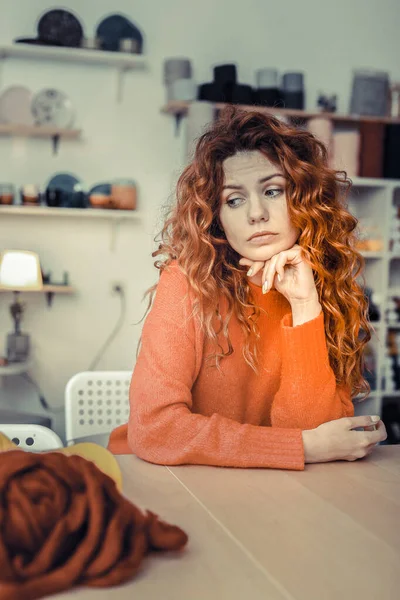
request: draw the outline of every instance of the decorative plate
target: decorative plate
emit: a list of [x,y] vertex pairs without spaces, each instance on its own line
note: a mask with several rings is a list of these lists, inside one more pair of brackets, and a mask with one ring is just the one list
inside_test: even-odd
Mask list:
[[97,28],[96,37],[101,39],[101,49],[108,51],[120,51],[120,41],[124,39],[131,39],[136,41],[136,53],[142,53],[143,47],[143,37],[140,31],[132,22],[122,15],[114,14],[107,17],[101,21]]
[[56,45],[60,45],[70,47],[80,47],[83,37],[83,28],[79,21],[71,12],[65,10],[57,9],[46,12],[40,19],[38,23],[38,38],[46,42]]
[[67,129],[72,126],[74,119],[74,113],[71,101],[65,93],[55,89],[43,89],[35,95],[32,101],[31,108],[33,116],[37,125],[43,125],[54,126]]
[[56,173],[50,180],[47,185],[45,193],[45,197],[47,205],[53,207],[84,208],[86,207],[86,200],[81,181],[74,175],[67,173]]
[[32,92],[27,88],[23,86],[11,86],[2,93],[0,97],[0,122],[12,124],[15,124],[31,126],[34,122],[31,110]]

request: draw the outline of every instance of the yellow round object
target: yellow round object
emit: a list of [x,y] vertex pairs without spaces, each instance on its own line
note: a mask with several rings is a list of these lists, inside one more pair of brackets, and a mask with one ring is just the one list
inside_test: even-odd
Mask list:
[[[114,455],[106,449],[94,443],[80,443],[58,450],[57,451],[67,455],[78,455],[93,462],[97,467],[97,468],[110,477],[115,481],[117,488],[121,493],[122,489],[122,474],[117,461]],[[0,452],[4,452],[12,450],[24,451],[11,441],[7,436],[0,432]]]
[[5,451],[18,449],[18,445],[17,447],[5,434],[0,431],[0,452],[4,452]]
[[78,455],[93,462],[101,471],[110,477],[115,481],[118,490],[122,491],[122,474],[115,456],[105,448],[94,443],[84,442],[86,443],[80,443],[60,449],[59,452],[69,455]]

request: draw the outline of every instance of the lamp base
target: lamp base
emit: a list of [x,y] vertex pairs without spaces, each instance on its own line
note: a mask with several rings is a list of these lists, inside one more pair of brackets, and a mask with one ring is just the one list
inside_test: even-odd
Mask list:
[[30,339],[29,335],[21,333],[10,333],[7,337],[7,358],[9,362],[24,362],[28,359],[30,348]]

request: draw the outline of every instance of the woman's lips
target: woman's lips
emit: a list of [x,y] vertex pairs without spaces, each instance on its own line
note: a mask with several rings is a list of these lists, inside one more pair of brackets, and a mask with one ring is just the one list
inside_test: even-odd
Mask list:
[[278,234],[263,234],[265,235],[257,236],[249,240],[249,243],[253,245],[263,245],[268,243],[273,240],[276,236]]

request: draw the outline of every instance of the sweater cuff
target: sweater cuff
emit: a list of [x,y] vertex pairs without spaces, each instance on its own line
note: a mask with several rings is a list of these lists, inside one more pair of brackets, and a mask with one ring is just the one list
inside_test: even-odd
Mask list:
[[251,447],[244,451],[244,456],[241,457],[245,459],[243,466],[259,466],[265,468],[269,468],[295,470],[304,470],[305,466],[305,459],[303,438],[301,429],[289,429],[269,426],[267,427],[257,427],[258,435],[254,436]]
[[298,326],[292,327],[292,315],[289,313],[284,316],[281,321],[282,357],[283,365],[290,365],[290,372],[295,377],[298,375],[302,380],[307,373],[323,375],[323,373],[330,374],[330,366],[327,348],[324,324],[324,315],[322,311],[317,317]]

